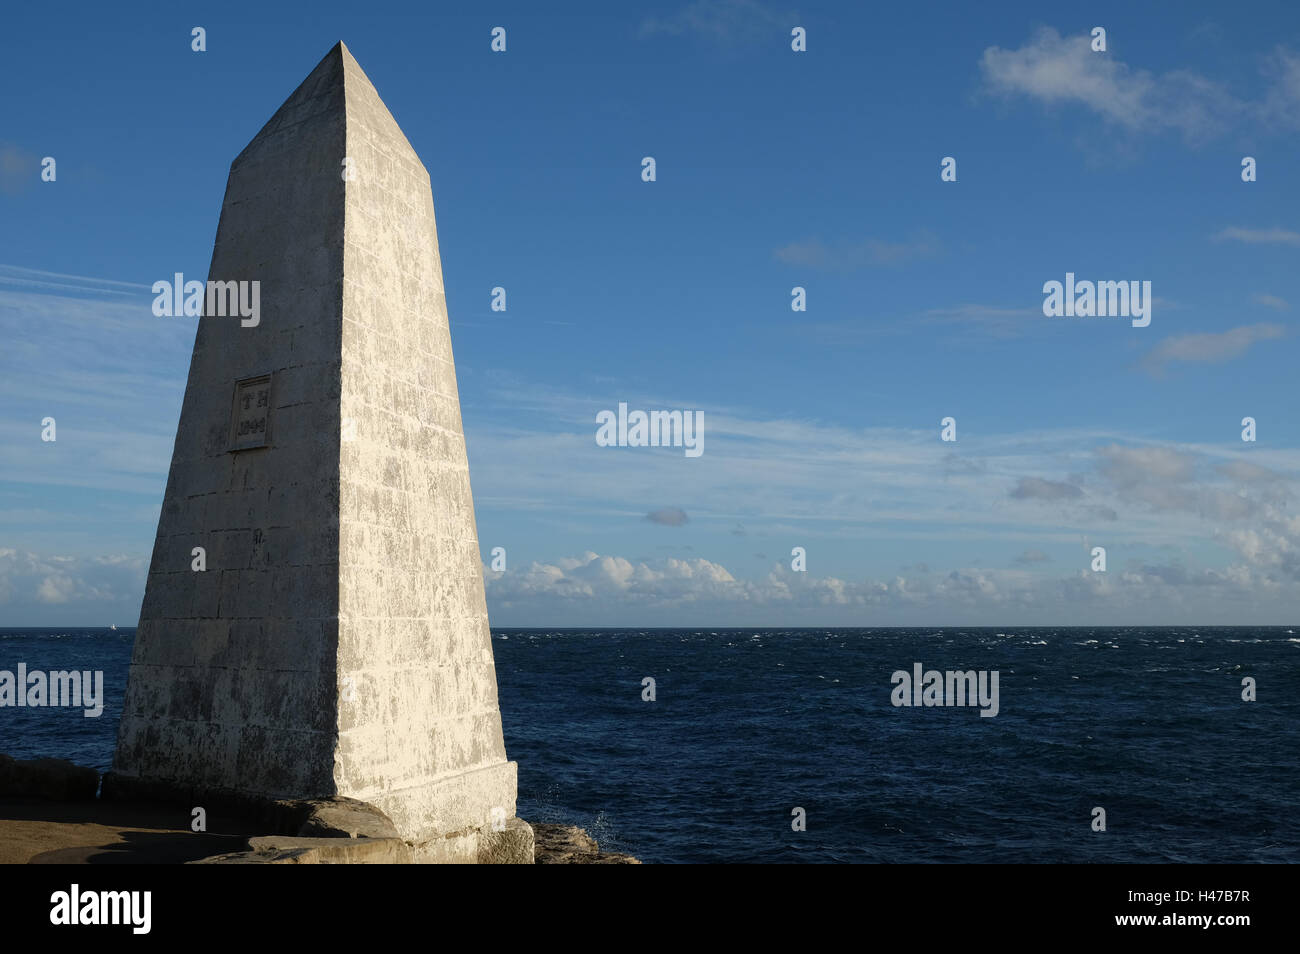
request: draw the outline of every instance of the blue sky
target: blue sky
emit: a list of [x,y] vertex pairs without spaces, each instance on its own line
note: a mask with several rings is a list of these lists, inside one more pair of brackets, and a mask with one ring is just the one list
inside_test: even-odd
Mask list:
[[[152,315],[150,285],[175,273],[205,279],[229,163],[335,42],[345,40],[431,172],[482,554],[506,547],[507,572],[485,574],[494,625],[1013,625],[1083,623],[1290,623],[1300,591],[1300,426],[1293,415],[1300,248],[1300,11],[1286,3],[1252,5],[1249,17],[1215,4],[943,4],[901,9],[733,0],[627,7],[611,4],[497,5],[467,14],[430,4],[313,4],[305,15],[253,5],[15,8],[0,43],[4,122],[0,136],[0,625],[132,625],[138,615],[196,321]],[[679,449],[597,447],[595,415],[623,401],[633,408],[703,410],[706,453],[690,460]],[[1071,271],[1081,279],[1151,281],[1155,300],[1149,328],[1115,318],[1045,319],[1042,285]],[[940,182],[942,157],[957,158],[957,182]],[[1242,156],[1257,158],[1258,182],[1241,181]],[[790,50],[791,27],[807,29],[807,53]],[[957,419],[957,442],[938,439],[943,416]],[[808,311],[790,311],[794,285],[807,288]],[[191,27],[207,29],[207,52],[190,50]],[[1092,27],[1107,29],[1106,53],[1088,48]],[[57,159],[57,181],[40,181],[41,157]],[[1240,440],[1242,417],[1257,418],[1258,441]],[[57,418],[58,441],[39,440],[44,416]],[[507,312],[490,310],[492,287],[507,288]],[[657,182],[641,181],[641,157],[656,158]],[[506,53],[489,50],[494,26],[507,29]],[[1107,547],[1107,572],[1089,569],[1096,545]],[[807,572],[790,569],[793,546],[807,549]]]

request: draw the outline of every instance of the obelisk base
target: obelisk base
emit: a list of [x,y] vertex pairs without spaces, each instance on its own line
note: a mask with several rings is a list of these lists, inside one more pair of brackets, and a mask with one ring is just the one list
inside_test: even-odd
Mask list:
[[516,818],[517,766],[516,762],[502,762],[402,789],[382,791],[371,788],[339,793],[372,804],[390,818],[401,836],[414,847],[417,862],[473,863],[485,852],[498,863],[509,862],[532,863],[532,832],[527,825]]
[[[107,773],[103,777],[101,798],[107,802],[130,802],[177,806],[176,815],[188,820],[193,806],[202,806],[206,816],[237,816],[265,827],[266,836],[250,840],[250,850],[224,860],[278,861],[277,852],[305,861],[293,853],[311,848],[315,862],[337,863],[533,864],[535,840],[531,826],[514,815],[516,765],[511,761],[391,795],[385,802],[411,817],[411,807],[435,804],[462,808],[488,802],[502,807],[493,816],[453,829],[427,829],[408,833],[395,824],[379,804],[348,796],[288,798],[222,789],[206,789],[180,782]],[[337,837],[355,845],[364,842],[376,850],[359,853],[330,840]],[[508,808],[502,798],[508,792]],[[381,841],[388,847],[374,847]]]
[[489,827],[470,829],[412,845],[413,863],[422,864],[534,864],[534,832],[529,824],[516,817],[511,817],[499,831]]

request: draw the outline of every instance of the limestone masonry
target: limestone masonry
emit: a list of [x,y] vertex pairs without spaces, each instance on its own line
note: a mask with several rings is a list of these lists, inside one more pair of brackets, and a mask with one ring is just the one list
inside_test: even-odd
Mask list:
[[359,65],[342,44],[334,47],[231,165],[208,282],[260,282],[260,320],[211,316],[200,319],[134,650],[112,775],[115,790],[239,793],[270,798],[350,797],[377,806],[426,860],[500,860],[502,840],[532,847],[531,832],[515,819],[516,765],[506,759],[429,175]]

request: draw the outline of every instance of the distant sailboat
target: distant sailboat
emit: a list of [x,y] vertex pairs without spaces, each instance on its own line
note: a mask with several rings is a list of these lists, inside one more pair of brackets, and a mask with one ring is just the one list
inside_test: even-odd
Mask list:
[[114,625],[110,625],[109,629],[111,630],[109,631],[117,631],[117,627]]

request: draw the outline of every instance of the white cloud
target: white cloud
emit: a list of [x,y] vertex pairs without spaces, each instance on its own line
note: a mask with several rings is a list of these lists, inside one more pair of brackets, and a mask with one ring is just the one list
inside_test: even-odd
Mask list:
[[[196,319],[162,319],[152,315],[150,286],[0,265],[0,330],[8,362],[0,383],[0,400],[8,409],[0,427],[0,472],[10,481],[32,484],[76,486],[160,494],[172,448]],[[42,443],[39,422],[47,415],[56,418],[58,441]]]
[[39,602],[55,604],[69,602],[76,591],[77,585],[73,579],[65,575],[51,575],[42,580],[36,591],[36,598]]
[[647,17],[641,22],[640,31],[644,37],[660,34],[677,36],[689,34],[700,36],[726,44],[756,44],[768,37],[784,39],[788,37],[791,24],[788,16],[758,0],[695,0],[673,14],[661,17]]
[[1029,565],[1050,562],[1051,560],[1050,556],[1041,550],[1035,549],[1028,549],[1018,556],[1015,562],[1024,565]]
[[1271,125],[1300,129],[1300,55],[1279,46],[1267,60],[1265,68],[1272,82],[1261,109],[1264,120]]
[[667,526],[682,526],[688,522],[688,515],[679,508],[665,508],[647,513],[646,519],[657,524]]
[[1076,499],[1083,496],[1083,491],[1078,487],[1072,484],[1034,477],[1021,477],[1009,495],[1016,499],[1032,499],[1055,500]]
[[1216,471],[1235,480],[1253,484],[1264,483],[1273,483],[1286,480],[1285,476],[1269,468],[1258,465],[1248,461],[1238,460],[1233,460],[1217,466]]
[[1253,345],[1261,341],[1276,339],[1285,336],[1285,328],[1279,324],[1261,323],[1234,328],[1221,333],[1198,333],[1170,336],[1159,342],[1142,360],[1143,366],[1153,374],[1160,374],[1170,363],[1181,362],[1212,363],[1227,361],[1245,354]]
[[[1071,604],[1072,621],[1137,619],[1158,607],[1166,623],[1173,605],[1204,613],[1217,606],[1220,612],[1237,613],[1268,588],[1279,601],[1264,610],[1276,612],[1300,591],[1293,581],[1265,580],[1249,566],[1197,570],[1178,564],[1155,565],[1141,562],[1102,574],[1080,569],[1053,578],[1023,569],[958,568],[944,573],[857,580],[793,572],[778,564],[758,580],[737,579],[723,566],[705,559],[646,562],[588,552],[581,557],[533,564],[509,575],[484,570],[490,612],[497,625],[556,625],[552,619],[582,622],[605,619],[633,625],[727,625],[770,624],[793,613],[805,625],[877,625],[920,616],[931,625],[978,625],[980,620],[1006,624],[1008,615],[1059,622],[1063,604]],[[1256,563],[1295,562],[1295,547],[1254,535],[1248,540]],[[1030,550],[1018,562],[1045,563],[1046,554]]]
[[1184,69],[1157,74],[1122,63],[1113,52],[1093,52],[1089,35],[1082,34],[1063,37],[1053,28],[1042,28],[1018,49],[986,48],[979,63],[986,91],[1007,97],[1025,96],[1048,106],[1075,105],[1086,107],[1107,122],[1137,134],[1176,130],[1190,140],[1203,140],[1223,130],[1243,105],[1217,83]]
[[1171,483],[1181,483],[1190,480],[1193,476],[1195,459],[1190,453],[1167,447],[1152,446],[1144,447],[1124,447],[1117,444],[1097,448],[1096,453],[1100,459],[1099,469],[1103,475],[1121,487],[1158,483],[1162,488]]
[[1287,301],[1277,296],[1262,293],[1258,293],[1252,296],[1252,300],[1256,303],[1277,310],[1287,310],[1291,307]]
[[63,555],[43,555],[11,548],[0,549],[0,606],[4,606],[4,618],[11,621],[16,613],[44,612],[34,609],[41,606],[56,606],[78,610],[93,606],[134,615],[138,610],[143,591],[147,559],[118,554],[83,558]]
[[1276,227],[1261,229],[1253,229],[1234,226],[1224,228],[1213,237],[1217,240],[1238,241],[1253,244],[1277,244],[1300,245],[1300,232]]

